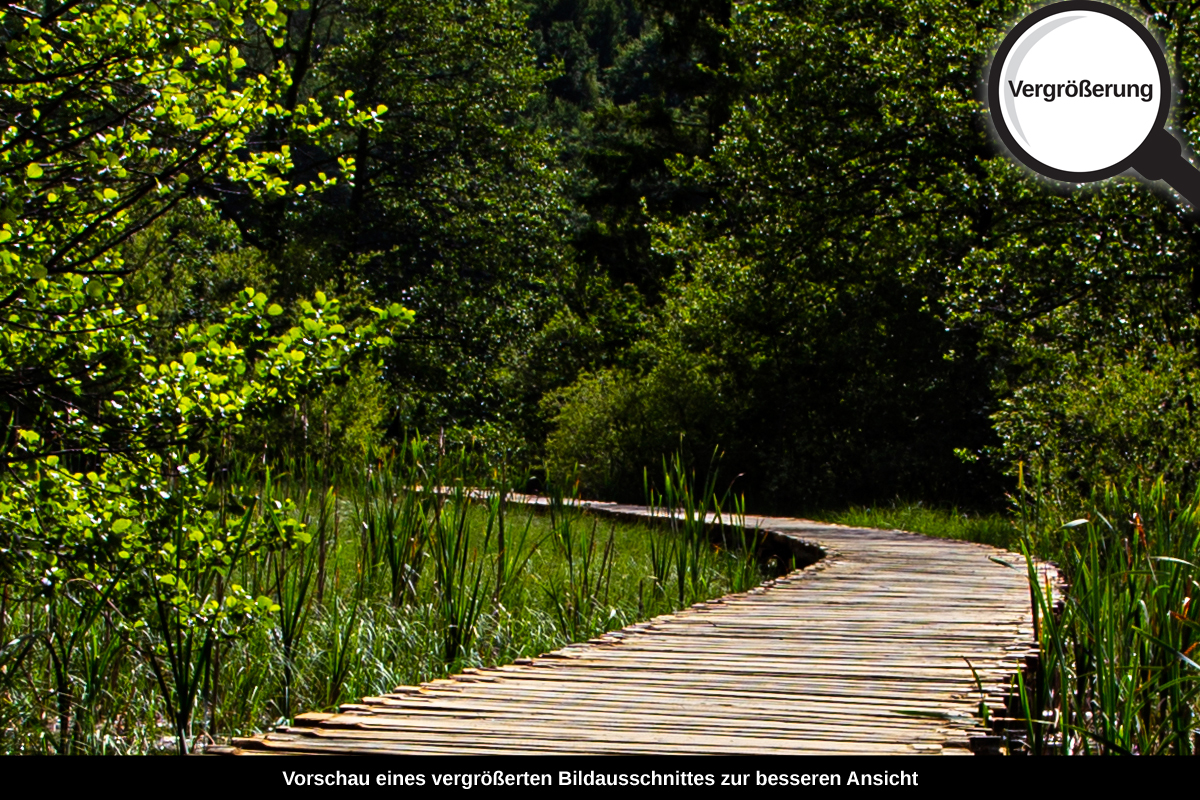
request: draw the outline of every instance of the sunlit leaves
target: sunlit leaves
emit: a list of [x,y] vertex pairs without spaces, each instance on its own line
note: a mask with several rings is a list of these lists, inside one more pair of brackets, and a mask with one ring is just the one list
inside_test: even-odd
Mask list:
[[[129,630],[152,630],[139,604],[151,599],[159,626],[225,636],[272,604],[233,585],[213,590],[212,578],[251,548],[301,541],[304,532],[276,524],[267,533],[252,526],[255,497],[239,497],[230,508],[213,506],[213,458],[244,432],[249,421],[289,410],[301,394],[341,373],[353,360],[388,344],[391,331],[412,319],[404,309],[390,309],[361,326],[343,322],[337,302],[327,297],[295,309],[285,330],[284,309],[253,288],[238,293],[213,324],[187,323],[175,331],[130,295],[129,240],[187,199],[203,212],[206,191],[275,198],[295,196],[291,155],[279,136],[297,126],[312,143],[340,125],[372,130],[376,112],[358,112],[349,96],[326,109],[314,102],[285,107],[290,73],[275,63],[251,71],[242,45],[249,31],[276,31],[297,2],[201,1],[136,5],[99,2],[8,4],[0,14],[4,48],[0,100],[0,412],[5,427],[0,498],[0,577],[6,586],[53,604],[67,598],[95,598]],[[304,182],[304,192],[324,189],[354,167],[346,157],[338,174]]]
[[[209,477],[204,453],[212,440],[237,436],[250,419],[266,417],[288,407],[302,390],[341,372],[352,357],[388,342],[391,330],[408,324],[412,314],[398,305],[381,311],[376,321],[350,328],[342,324],[337,301],[324,297],[301,308],[299,325],[277,334],[270,331],[267,297],[249,287],[223,312],[221,324],[185,326],[175,333],[181,352],[171,359],[156,358],[138,338],[126,338],[127,357],[141,365],[90,419],[66,409],[51,428],[53,439],[31,429],[19,429],[8,466],[12,479],[0,484],[0,520],[8,545],[0,562],[20,582],[42,583],[45,591],[85,571],[87,580],[115,591],[138,591],[135,579],[139,569],[152,569],[158,581],[184,590],[180,544],[171,526],[187,523],[188,563],[227,557],[230,533],[208,508]],[[83,446],[93,467],[84,473],[49,449],[62,440]],[[95,420],[110,420],[119,426],[122,439],[96,438]],[[102,325],[103,336],[117,336],[122,328]],[[63,380],[81,384],[86,376],[63,376]],[[304,536],[299,530],[283,534],[285,539]]]

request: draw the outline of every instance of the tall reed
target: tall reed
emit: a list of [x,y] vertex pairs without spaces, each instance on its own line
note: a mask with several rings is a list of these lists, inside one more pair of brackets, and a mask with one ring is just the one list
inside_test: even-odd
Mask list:
[[551,524],[551,539],[565,566],[565,576],[553,572],[544,583],[544,590],[553,606],[560,630],[565,637],[574,642],[589,637],[603,628],[608,608],[614,552],[612,531],[598,552],[599,539],[597,535],[599,521],[595,518],[586,519],[581,511],[577,496],[565,496],[560,490],[552,489],[550,496]]
[[1069,582],[1062,603],[1056,607],[1051,585],[1039,578],[1030,557],[1031,587],[1042,659],[1030,682],[1022,680],[1021,693],[1030,748],[1035,752],[1173,754],[1195,754],[1200,704],[1200,609],[1195,599],[1200,593],[1200,489],[1185,499],[1160,480],[1099,488],[1092,496],[1089,516],[1054,525],[1055,508],[1038,501],[1046,495],[1021,485],[1020,512],[1024,544],[1027,554],[1053,557]]
[[489,590],[484,560],[471,551],[474,546],[486,549],[490,535],[486,534],[481,546],[474,542],[473,532],[468,524],[470,505],[465,487],[459,484],[450,491],[448,504],[444,496],[436,507],[431,542],[435,572],[435,590],[444,623],[444,659],[447,664],[457,664],[464,653],[470,646],[476,634],[476,624],[482,612]]
[[427,455],[425,442],[418,438],[409,442],[401,451],[400,459],[389,453],[379,454],[367,475],[352,490],[356,514],[362,530],[365,580],[371,581],[381,568],[386,568],[391,602],[397,607],[414,598],[422,568],[430,522],[429,517],[435,503],[435,486],[431,485],[426,468]]
[[720,566],[730,591],[737,593],[744,592],[758,585],[762,577],[759,553],[762,543],[761,531],[747,527],[744,497],[727,493],[726,497],[720,500],[714,499],[713,505],[719,531],[720,547],[719,556]]
[[[730,489],[718,497],[716,466],[720,452],[714,451],[707,474],[701,483],[697,483],[695,472],[685,468],[681,454],[677,453],[662,462],[662,491],[657,491],[644,470],[644,488],[648,505],[654,515],[664,519],[668,534],[660,541],[651,544],[652,579],[657,597],[665,594],[669,573],[673,572],[677,603],[682,606],[708,595],[715,575],[723,571],[729,585],[738,584],[740,592],[762,577],[756,559],[758,547],[757,533],[745,531],[744,499],[734,497]],[[722,513],[723,506],[734,513],[727,515]]]

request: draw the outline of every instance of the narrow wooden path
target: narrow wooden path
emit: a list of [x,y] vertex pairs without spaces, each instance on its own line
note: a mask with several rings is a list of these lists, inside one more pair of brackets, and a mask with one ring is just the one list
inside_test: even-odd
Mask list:
[[[308,714],[266,736],[236,740],[222,752],[430,754],[588,754],[611,753],[759,754],[969,754],[971,737],[988,735],[978,715],[980,700],[1000,712],[1011,677],[1035,648],[1024,559],[996,548],[893,531],[846,528],[789,518],[750,517],[746,524],[821,548],[824,558],[747,594],[729,596],[512,665],[475,670],[342,707],[338,714]],[[593,513],[648,517],[644,507],[590,503]]]

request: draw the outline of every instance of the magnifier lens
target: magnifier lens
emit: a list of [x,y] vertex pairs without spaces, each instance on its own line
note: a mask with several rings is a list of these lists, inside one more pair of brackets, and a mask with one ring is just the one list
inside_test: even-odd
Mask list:
[[1042,18],[1015,41],[1001,65],[1001,117],[1015,143],[1037,162],[1056,171],[1085,175],[1108,172],[1129,159],[1160,123],[1160,106],[1170,101],[1159,66],[1148,44],[1133,28],[1110,15],[1087,10],[1066,10]]
[[1164,128],[1171,105],[1171,83],[1165,55],[1151,33],[1129,13],[1095,0],[1065,0],[1034,10],[1010,31],[998,48],[987,83],[988,108],[997,133],[1015,159],[1036,172],[1056,180],[1079,183],[1104,180],[1131,168],[1146,181],[1165,181],[1191,204],[1194,215],[1200,208],[1200,171],[1182,156],[1181,142]]

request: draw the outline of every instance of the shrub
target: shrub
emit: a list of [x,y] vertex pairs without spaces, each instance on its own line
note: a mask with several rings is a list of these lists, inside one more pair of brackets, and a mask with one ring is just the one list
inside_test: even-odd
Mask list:
[[1200,447],[1196,400],[1200,395],[1200,382],[1194,350],[1163,346],[1143,348],[1126,353],[1091,353],[1063,355],[1051,376],[1018,390],[994,417],[1002,441],[1000,453],[1014,469],[1023,461],[1026,474],[1036,473],[1055,493],[1069,493],[1082,502],[1094,488],[1163,476],[1169,484],[1191,485],[1198,474]]
[[697,456],[707,456],[724,432],[729,409],[716,380],[709,375],[710,360],[673,348],[661,351],[652,367],[639,375],[625,369],[608,369],[586,374],[566,388],[550,394],[542,406],[551,413],[555,427],[546,444],[546,461],[552,472],[565,473],[578,463],[583,493],[595,496],[614,496],[626,499],[642,499],[642,469],[660,464],[663,453],[683,448],[686,463],[694,463]]

